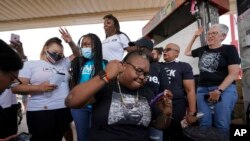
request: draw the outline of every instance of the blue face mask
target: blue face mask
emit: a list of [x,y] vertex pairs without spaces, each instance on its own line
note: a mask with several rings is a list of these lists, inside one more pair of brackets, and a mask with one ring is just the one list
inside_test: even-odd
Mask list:
[[81,50],[82,56],[88,59],[92,59],[92,48],[86,47],[85,47],[81,48]]

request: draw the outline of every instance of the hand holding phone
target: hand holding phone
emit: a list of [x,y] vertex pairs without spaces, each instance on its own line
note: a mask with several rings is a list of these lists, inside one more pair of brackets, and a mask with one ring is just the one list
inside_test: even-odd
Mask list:
[[52,84],[59,86],[64,80],[65,78],[65,74],[63,73],[57,73],[55,74],[50,78],[49,83]]
[[[205,95],[204,96],[204,100],[209,102],[211,101],[208,101],[208,100],[210,96],[209,94]],[[218,101],[216,102],[220,102],[221,100],[221,96],[220,94]]]
[[12,33],[11,36],[10,42],[11,41],[12,42],[16,42],[20,41],[20,36],[16,34]]
[[163,98],[164,94],[164,92],[162,92],[158,94],[150,101],[150,106],[151,106],[157,102],[162,98]]

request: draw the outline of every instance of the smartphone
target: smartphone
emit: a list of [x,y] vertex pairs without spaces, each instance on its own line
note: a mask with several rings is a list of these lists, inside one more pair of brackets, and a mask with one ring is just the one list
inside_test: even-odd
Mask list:
[[[209,95],[204,95],[204,100],[207,101],[208,101]],[[221,97],[220,95],[218,102],[222,101],[221,100]]]
[[32,136],[31,134],[24,132],[23,132],[19,134],[18,133],[17,137],[10,141],[29,141]]
[[150,101],[150,104],[151,106],[158,101],[164,96],[164,92],[162,92],[158,94]]
[[52,76],[49,81],[50,84],[58,85],[58,86],[63,82],[65,78],[65,74],[64,73],[60,73],[58,72]]
[[16,34],[12,33],[11,36],[10,42],[11,41],[15,42],[20,41],[20,36]]

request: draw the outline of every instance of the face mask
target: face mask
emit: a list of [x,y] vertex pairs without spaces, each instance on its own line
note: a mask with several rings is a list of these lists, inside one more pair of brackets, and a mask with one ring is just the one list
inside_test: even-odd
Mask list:
[[85,47],[81,48],[81,50],[82,56],[88,59],[92,59],[92,48],[86,47]]
[[49,61],[50,62],[53,64],[55,64],[60,60],[64,57],[63,56],[56,53],[52,53],[48,51],[47,52],[46,50],[47,58]]

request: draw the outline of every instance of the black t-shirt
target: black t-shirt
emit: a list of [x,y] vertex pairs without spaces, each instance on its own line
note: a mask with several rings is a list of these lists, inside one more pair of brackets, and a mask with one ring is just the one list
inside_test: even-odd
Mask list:
[[170,62],[166,62],[161,64],[161,69],[159,78],[160,82],[160,91],[165,91],[163,90],[168,89],[172,91],[173,95],[173,100],[178,99],[184,99],[186,95],[186,93],[183,84],[183,80],[194,79],[193,75],[192,68],[188,63],[177,61],[174,61]]
[[192,51],[192,56],[195,57],[199,57],[199,65],[200,75],[198,85],[201,86],[211,86],[220,85],[228,74],[228,66],[234,64],[240,64],[240,59],[238,53],[236,49],[233,45],[223,45],[222,47],[214,49],[209,49],[209,47],[207,46],[201,47],[196,49]]
[[[90,135],[90,140],[93,141],[145,141],[149,140],[148,127],[152,119],[151,108],[148,103],[153,98],[153,93],[149,88],[144,87],[138,90],[138,98],[137,95],[137,90],[133,91],[126,88],[121,85],[121,90],[122,94],[120,94],[116,79],[108,84],[101,90],[95,95],[96,102],[93,104],[92,117],[92,123]],[[123,104],[122,101],[121,96],[123,97],[126,104]]]
[[159,80],[158,76],[159,78],[160,68],[160,64],[157,62],[153,62],[150,64],[149,77],[149,78],[145,86],[151,89],[156,96],[159,92]]

